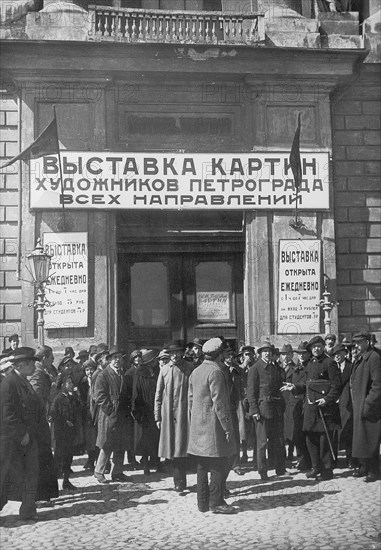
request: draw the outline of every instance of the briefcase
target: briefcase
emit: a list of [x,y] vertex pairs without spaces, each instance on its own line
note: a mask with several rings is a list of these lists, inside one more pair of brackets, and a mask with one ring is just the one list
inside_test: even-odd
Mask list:
[[331,389],[331,384],[329,380],[311,380],[306,382],[306,386],[307,400],[309,404],[313,404],[318,400],[325,397]]

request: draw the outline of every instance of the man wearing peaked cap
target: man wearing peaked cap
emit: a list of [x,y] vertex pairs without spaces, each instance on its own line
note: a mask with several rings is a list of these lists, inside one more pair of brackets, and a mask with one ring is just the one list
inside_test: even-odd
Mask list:
[[285,465],[285,453],[283,435],[283,415],[285,407],[285,403],[280,390],[283,384],[282,372],[272,361],[273,351],[273,345],[267,340],[260,344],[258,351],[260,358],[249,371],[248,375],[247,396],[250,407],[250,412],[255,421],[257,440],[257,453],[258,471],[262,480],[267,480],[268,463],[266,457],[266,449],[273,452],[273,457],[277,476],[286,474]]
[[13,366],[13,364],[10,359],[14,356],[9,356],[3,353],[0,359],[0,383],[7,374],[9,373]]
[[167,342],[164,347],[170,358],[168,362],[161,367],[156,387],[154,411],[156,424],[160,432],[158,457],[173,460],[173,478],[176,492],[183,492],[187,484],[186,473],[188,461],[187,456],[188,430],[188,387],[189,377],[193,369],[193,365],[183,359],[184,347],[180,341]]
[[[189,384],[189,410],[191,419],[190,426],[188,453],[195,456],[197,461],[197,498],[199,511],[204,512],[210,510],[214,513],[226,514],[235,512],[235,509],[224,502],[223,494],[225,477],[228,466],[228,458],[236,452],[230,403],[228,381],[222,364],[226,347],[220,338],[212,338],[203,344],[204,362],[191,373]],[[208,472],[211,473],[210,487],[208,481]]]
[[304,412],[303,429],[306,433],[307,447],[311,458],[312,470],[305,475],[309,478],[318,478],[322,480],[332,479],[335,458],[332,446],[333,433],[340,425],[340,415],[337,402],[339,398],[341,386],[340,371],[332,358],[325,353],[324,340],[321,336],[315,336],[308,343],[307,347],[310,351],[312,356],[306,367],[306,378],[297,385],[289,384],[283,389],[298,393],[306,393]]

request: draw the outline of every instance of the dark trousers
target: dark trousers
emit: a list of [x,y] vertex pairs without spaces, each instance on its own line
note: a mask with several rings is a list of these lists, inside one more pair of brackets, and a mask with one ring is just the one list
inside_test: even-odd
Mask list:
[[74,441],[75,440],[71,441],[56,439],[56,446],[54,454],[54,459],[56,467],[58,473],[62,473],[64,478],[69,478],[70,474],[71,467],[73,459],[74,449]]
[[285,451],[283,433],[283,421],[280,419],[265,419],[261,417],[256,423],[257,451],[258,472],[261,474],[263,473],[267,473],[268,467],[268,463],[266,457],[266,449],[268,454],[269,459],[275,467],[276,473],[283,473],[285,470]]
[[379,455],[378,448],[372,457],[368,458],[360,458],[359,460],[366,474],[373,474],[379,477],[380,473]]
[[311,461],[307,446],[306,439],[306,433],[302,431],[298,431],[295,436],[293,441],[296,447],[298,463],[303,465],[304,467],[309,468],[311,467]]
[[[228,461],[227,457],[203,457],[197,456],[197,498],[199,510],[203,512],[220,505],[224,502],[223,497],[224,485],[226,478],[226,474],[228,467]],[[208,479],[208,474],[210,471],[210,485]]]
[[183,489],[185,489],[187,485],[187,481],[186,477],[188,460],[187,457],[180,457],[176,458],[173,458],[173,478],[175,487],[179,486]]
[[[306,442],[310,457],[311,458],[312,468],[320,471],[325,470],[332,471],[334,466],[333,458],[330,449],[326,433],[324,432],[306,432]],[[329,432],[330,438],[332,442],[332,432]]]

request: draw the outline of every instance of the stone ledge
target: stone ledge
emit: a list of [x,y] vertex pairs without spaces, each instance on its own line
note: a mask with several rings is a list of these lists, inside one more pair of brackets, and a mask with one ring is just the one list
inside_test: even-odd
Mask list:
[[315,49],[321,49],[321,35],[318,33],[293,33],[283,32],[285,33],[277,32],[266,32],[266,46],[287,47]]
[[360,49],[364,48],[364,40],[362,36],[356,35],[326,35],[322,34],[321,36],[322,48],[337,49]]

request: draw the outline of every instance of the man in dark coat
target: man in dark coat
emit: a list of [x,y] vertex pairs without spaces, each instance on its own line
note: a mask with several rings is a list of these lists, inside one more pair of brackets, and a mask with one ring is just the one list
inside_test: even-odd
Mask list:
[[47,416],[49,415],[51,390],[53,382],[55,382],[57,376],[57,372],[53,366],[54,357],[52,348],[44,345],[45,346],[39,346],[36,350],[36,356],[38,360],[36,363],[35,370],[29,381],[32,386],[43,402],[45,407]]
[[[303,429],[303,395],[292,390],[286,400],[286,408],[284,416],[284,422],[285,426],[284,433],[285,439],[290,441],[296,448],[297,456],[297,460],[296,468],[301,471],[305,471],[311,469],[311,462],[306,443],[306,435]],[[306,368],[311,356],[310,352],[307,348],[307,342],[301,342],[295,352],[298,357],[298,363],[292,368],[288,377],[286,377],[286,383],[296,386],[305,383],[306,372]],[[287,384],[280,389],[283,391],[287,388]]]
[[80,403],[78,398],[74,391],[74,384],[71,373],[63,376],[60,390],[52,404],[51,411],[51,415],[54,426],[55,452],[54,457],[56,465],[57,471],[63,475],[62,489],[74,491],[76,488],[69,480],[75,445],[77,424],[80,413]]
[[268,464],[266,458],[266,450],[269,451],[269,446],[275,465],[276,475],[283,475],[287,473],[285,469],[285,453],[283,432],[284,426],[283,416],[285,408],[285,403],[280,390],[283,385],[283,378],[280,369],[272,363],[273,346],[270,342],[264,341],[257,350],[261,357],[248,372],[247,397],[250,407],[250,412],[255,421],[257,441],[257,451],[258,471],[262,480],[267,480]]
[[350,392],[350,384],[349,384],[352,367],[352,363],[346,359],[346,355],[347,351],[345,345],[338,343],[333,349],[333,357],[340,370],[341,376],[341,391],[339,401],[340,416],[341,422],[341,426],[337,432],[336,444],[337,452],[341,449],[345,449],[346,455],[346,462],[348,467],[352,467],[352,450],[353,428],[353,417],[352,402]]
[[[20,347],[15,350],[12,357],[13,369],[0,385],[0,410],[1,510],[8,500],[14,500],[21,501],[19,513],[21,520],[37,519],[35,500],[47,500],[52,497],[58,496],[57,483],[50,450],[50,434],[42,402],[29,383],[27,378],[33,374],[37,359],[32,348],[26,347]],[[47,471],[43,471],[40,467],[46,467]]]
[[341,386],[340,372],[334,360],[325,354],[325,340],[320,336],[315,336],[309,342],[307,347],[311,352],[311,360],[307,363],[305,380],[295,385],[288,383],[284,388],[299,393],[305,393],[303,429],[306,433],[307,447],[311,458],[312,470],[305,475],[309,478],[315,478],[320,476],[319,480],[328,480],[333,478],[334,457],[331,450],[333,433],[340,425],[340,416],[338,402]]
[[[285,381],[291,381],[295,366],[296,366],[295,362],[293,361],[294,351],[291,344],[285,343],[280,351],[280,359],[279,364],[282,369],[282,373]],[[290,425],[286,421],[285,417],[284,428],[284,438],[285,442],[288,446],[287,459],[292,461],[294,452],[293,434],[290,429]],[[286,404],[286,408],[285,415],[287,411],[288,400],[292,401],[293,396],[287,393],[283,395]]]
[[[210,510],[214,513],[235,513],[235,509],[225,503],[223,496],[225,476],[228,465],[228,457],[236,453],[234,434],[234,428],[231,415],[231,405],[229,395],[229,384],[226,369],[221,365],[224,358],[224,342],[219,338],[212,338],[203,345],[204,362],[193,371],[189,380],[189,392],[188,396],[190,417],[190,423],[188,453],[196,457],[197,463],[197,492],[198,508],[201,513]],[[210,487],[208,483],[208,471],[211,475]]]
[[124,352],[118,347],[113,346],[107,356],[109,363],[107,367],[99,373],[95,383],[93,396],[98,406],[98,424],[97,445],[100,450],[94,472],[95,479],[102,484],[106,481],[104,474],[109,460],[112,453],[113,467],[110,478],[114,481],[130,481],[131,479],[123,474],[123,464],[125,451],[132,448],[133,434],[133,420],[131,413],[132,379],[124,374],[123,363]]
[[158,471],[160,471],[160,460],[158,456],[158,449],[160,432],[155,422],[154,409],[154,404],[157,381],[159,373],[159,368],[157,358],[158,353],[153,350],[145,350],[141,355],[141,362],[136,370],[136,374],[133,378],[132,409],[132,414],[135,421],[134,432],[134,436],[135,454],[142,457],[141,462],[145,475],[150,475],[150,465]]
[[375,482],[379,477],[380,472],[379,463],[379,452],[381,436],[381,363],[380,356],[370,347],[371,335],[365,331],[356,334],[353,338],[358,354],[353,366],[350,382],[353,406],[353,446],[352,450],[353,456],[359,458],[363,468],[354,473],[355,478],[365,474],[364,482]]

